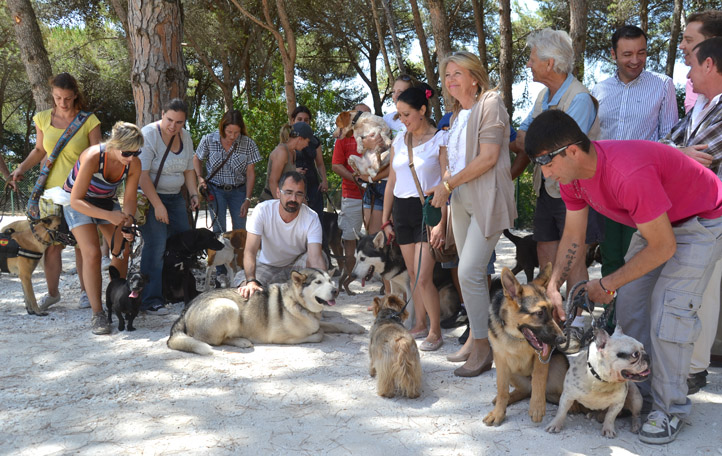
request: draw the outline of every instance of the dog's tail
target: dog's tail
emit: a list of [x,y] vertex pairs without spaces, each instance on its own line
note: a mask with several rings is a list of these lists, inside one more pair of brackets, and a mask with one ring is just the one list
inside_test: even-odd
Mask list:
[[203,355],[211,355],[213,351],[212,347],[208,344],[193,338],[186,333],[186,328],[184,315],[184,311],[179,318],[175,322],[172,326],[169,338],[167,342],[167,346],[172,349]]
[[117,268],[111,265],[108,269],[110,280],[114,280],[120,278],[120,274]]
[[396,379],[398,390],[404,395],[410,398],[415,398],[420,396],[421,388],[421,369],[420,358],[416,342],[408,337],[401,336],[396,339],[395,343],[397,348],[396,355],[393,363],[392,372],[397,372]]
[[507,229],[503,229],[503,233],[510,241],[516,245],[518,244],[518,243],[521,239],[520,237],[513,234]]

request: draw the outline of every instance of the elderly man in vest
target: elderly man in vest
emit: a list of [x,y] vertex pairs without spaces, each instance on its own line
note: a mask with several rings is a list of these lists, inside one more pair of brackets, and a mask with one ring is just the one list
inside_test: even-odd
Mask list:
[[[592,139],[598,139],[600,133],[599,120],[597,116],[598,104],[585,87],[571,74],[574,58],[571,37],[565,32],[547,28],[530,35],[526,44],[531,50],[527,66],[531,69],[533,80],[547,86],[538,96],[533,109],[521,125],[514,145],[523,150],[526,133],[533,120],[542,112],[553,109],[561,110],[571,116],[579,126],[582,131]],[[558,181],[543,178],[540,166],[535,166],[533,183],[537,199],[534,220],[534,238],[537,242],[537,251],[540,266],[555,261],[557,249],[564,229],[566,208],[561,198]],[[599,214],[590,209],[585,243],[580,254],[584,255],[589,244],[601,241],[602,235],[602,226]],[[568,353],[572,353],[578,351],[584,323],[583,318],[575,318]],[[588,279],[588,273],[584,262],[578,262],[570,273],[568,279],[568,290],[577,282]],[[518,154],[511,170],[513,179],[519,176],[530,162],[527,154]]]

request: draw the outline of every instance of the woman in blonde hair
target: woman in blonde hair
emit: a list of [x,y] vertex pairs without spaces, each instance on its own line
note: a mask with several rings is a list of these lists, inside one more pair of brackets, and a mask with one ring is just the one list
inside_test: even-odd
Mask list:
[[308,146],[313,135],[313,130],[306,122],[297,122],[292,125],[286,124],[280,129],[280,144],[270,153],[266,176],[267,174],[266,184],[260,198],[260,202],[272,199],[279,198],[278,194],[278,185],[280,177],[287,172],[297,171],[295,163],[296,159],[296,151],[301,150]]
[[510,173],[509,142],[509,117],[500,95],[488,89],[488,80],[479,58],[469,52],[454,52],[441,63],[441,73],[446,99],[453,112],[447,146],[448,166],[443,175],[442,182],[432,190],[434,207],[443,207],[451,194],[451,219],[459,257],[459,279],[472,333],[462,348],[446,359],[453,362],[466,362],[463,366],[455,370],[455,375],[465,377],[477,376],[492,367],[493,355],[488,339],[488,315],[490,303],[486,275],[487,264],[503,230],[510,227],[516,215],[513,186]]
[[[65,208],[65,218],[69,227],[76,239],[84,261],[83,276],[87,293],[93,313],[91,331],[95,334],[110,334],[110,327],[102,307],[101,253],[98,232],[98,228],[105,238],[114,241],[111,245],[121,246],[122,231],[116,228],[131,225],[136,208],[136,195],[141,172],[141,165],[138,156],[144,142],[141,130],[131,123],[119,122],[114,125],[111,136],[107,142],[91,147],[82,152],[64,184],[63,189],[70,194],[70,205]],[[125,277],[127,270],[127,255],[122,259],[116,257],[120,252],[115,250],[111,263],[120,273],[121,277]],[[123,209],[118,203],[116,195],[117,189],[125,180],[126,184],[123,203]]]

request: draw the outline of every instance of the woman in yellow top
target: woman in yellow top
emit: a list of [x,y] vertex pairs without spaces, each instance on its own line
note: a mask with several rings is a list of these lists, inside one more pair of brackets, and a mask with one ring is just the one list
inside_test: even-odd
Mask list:
[[[15,181],[21,180],[25,172],[46,159],[53,151],[58,141],[67,128],[84,106],[84,100],[74,77],[67,73],[60,73],[49,81],[51,87],[54,104],[52,109],[39,112],[33,117],[36,127],[36,145],[27,157],[10,175],[10,185],[15,188]],[[56,159],[46,181],[45,188],[62,187],[81,153],[90,146],[99,144],[101,139],[100,122],[96,115],[91,115],[67,143]],[[41,307],[46,308],[60,301],[59,279],[62,268],[61,252],[65,245],[55,244],[48,247],[45,253],[44,270],[48,289],[48,293],[41,302]],[[82,275],[82,258],[77,247],[75,254],[77,271],[83,291],[80,302],[80,307],[91,307],[84,289]],[[44,207],[41,203],[41,216],[59,214],[43,213]]]

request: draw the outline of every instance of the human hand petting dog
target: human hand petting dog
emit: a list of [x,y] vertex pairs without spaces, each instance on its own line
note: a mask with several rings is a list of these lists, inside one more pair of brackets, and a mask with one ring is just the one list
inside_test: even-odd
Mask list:
[[252,282],[247,282],[239,287],[238,291],[242,296],[243,298],[248,299],[257,291],[261,291],[263,288],[254,281],[250,281]]
[[566,317],[563,306],[561,294],[554,284],[550,282],[546,289],[547,296],[552,304],[554,309],[553,313],[553,317],[558,321],[565,321]]

